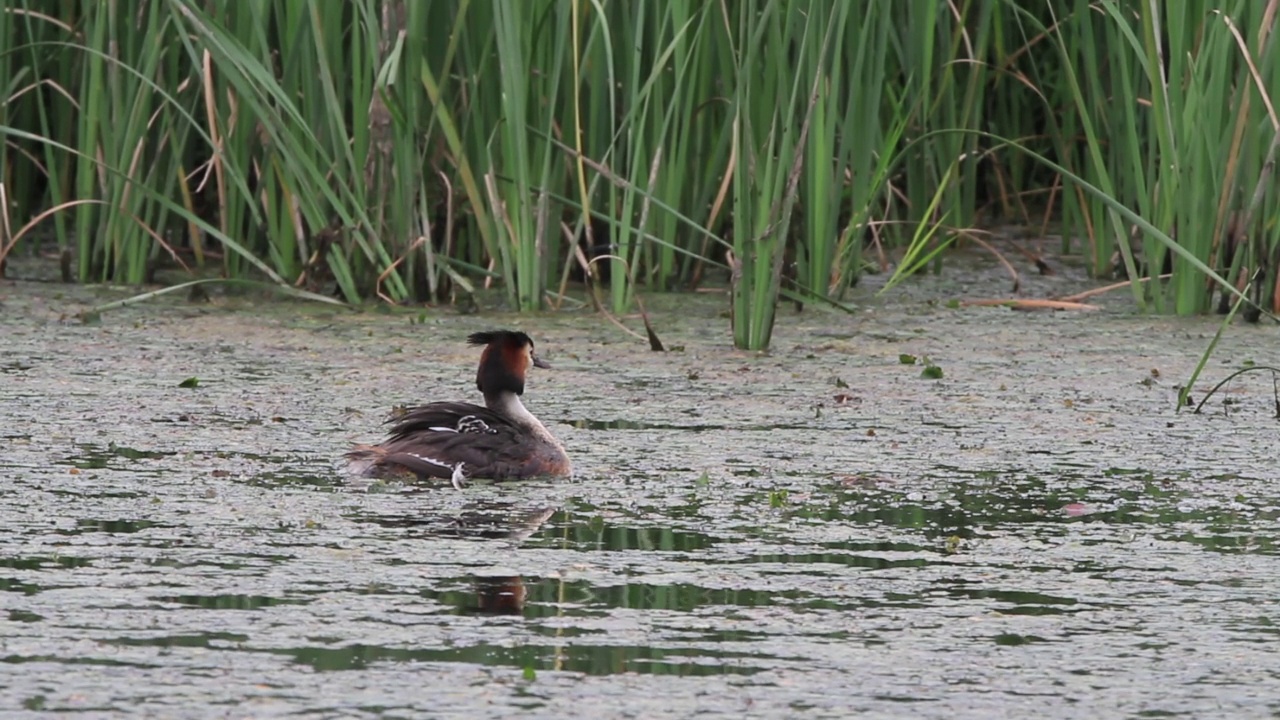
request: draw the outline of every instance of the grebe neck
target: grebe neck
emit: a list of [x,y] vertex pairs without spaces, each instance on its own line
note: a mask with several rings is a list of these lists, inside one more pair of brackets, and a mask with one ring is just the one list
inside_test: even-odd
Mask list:
[[516,425],[527,430],[542,441],[558,448],[563,452],[563,447],[559,440],[547,429],[545,425],[524,406],[519,396],[513,392],[507,391],[485,393],[485,403],[488,409],[511,420]]
[[525,407],[517,394],[507,391],[484,393],[486,407],[492,411],[506,417],[519,425],[527,427],[535,427],[545,429],[541,422]]

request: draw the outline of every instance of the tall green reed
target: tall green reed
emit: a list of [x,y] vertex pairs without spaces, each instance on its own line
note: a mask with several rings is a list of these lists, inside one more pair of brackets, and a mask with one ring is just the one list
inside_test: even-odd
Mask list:
[[[804,147],[829,59],[827,51],[840,14],[831,3],[815,2],[804,8],[779,2],[767,2],[759,9],[738,5],[738,14],[726,17],[726,29],[735,28],[729,41],[734,51],[735,86],[732,93],[733,153],[733,248],[730,289],[734,342],[740,348],[757,350],[768,348],[772,334],[800,172],[803,167]],[[809,52],[812,45],[820,46],[817,53]]]
[[[1115,213],[1090,200],[1078,205],[1094,249],[1095,270],[1102,272],[1114,246],[1128,276],[1158,279],[1169,268],[1171,280],[1133,285],[1134,299],[1141,305],[1151,302],[1157,310],[1188,314],[1207,311],[1212,289],[1199,265],[1227,271],[1238,251],[1252,252],[1239,241],[1242,234],[1276,236],[1264,223],[1242,229],[1237,221],[1254,189],[1270,181],[1260,162],[1276,131],[1267,109],[1280,81],[1274,71],[1255,77],[1249,67],[1271,69],[1280,64],[1276,43],[1261,32],[1247,38],[1240,28],[1268,28],[1274,21],[1276,2],[1252,3],[1247,0],[1131,3],[1106,0],[1096,7],[1078,1],[1069,23],[1060,24],[1055,36],[1065,56],[1063,66],[1070,90],[1069,98],[1082,129],[1083,141],[1073,148],[1063,140],[1063,156],[1078,158],[1083,176],[1148,219],[1187,252],[1171,254],[1171,244],[1156,235],[1133,236]],[[1256,268],[1259,258],[1252,257],[1245,263]]]
[[[1160,275],[1170,254],[1171,280],[1134,285],[1135,301],[1182,314],[1209,308],[1205,267],[1243,279],[1277,263],[1276,190],[1271,175],[1278,60],[1272,35],[1277,0],[1043,0],[963,0],[937,5],[876,0],[751,0],[744,3],[457,0],[254,3],[190,0],[42,3],[12,0],[0,21],[5,101],[0,107],[4,188],[14,215],[24,220],[54,206],[53,234],[78,257],[77,278],[140,283],[162,262],[337,294],[354,303],[373,296],[395,303],[443,299],[442,288],[468,294],[473,282],[498,283],[513,309],[537,310],[582,258],[598,256],[609,271],[609,308],[627,313],[636,292],[693,286],[727,263],[735,344],[767,347],[779,297],[838,302],[862,272],[864,247],[875,243],[884,257],[913,237],[921,244],[904,257],[941,259],[935,250],[973,225],[1013,215],[1026,223],[1056,216],[1102,275],[1117,248],[1129,275]],[[1141,233],[1094,190],[1152,220],[1160,235]],[[1001,136],[1054,159],[1092,189],[998,140]]]

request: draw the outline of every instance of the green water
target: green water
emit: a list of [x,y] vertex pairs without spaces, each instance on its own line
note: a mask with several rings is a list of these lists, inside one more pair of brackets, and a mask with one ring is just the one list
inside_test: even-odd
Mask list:
[[[534,318],[432,312],[423,326],[398,316],[219,299],[210,306],[163,302],[106,314],[97,326],[64,321],[97,291],[11,282],[0,285],[0,523],[1,713],[85,717],[423,717],[528,716],[729,717],[1269,717],[1279,712],[1280,437],[1271,382],[1260,373],[1236,383],[1202,415],[1172,412],[1178,389],[1214,330],[1214,321],[1131,317],[1121,296],[1102,314],[1024,314],[997,308],[953,310],[936,301],[967,291],[929,279],[905,294],[850,314],[785,311],[770,355],[731,350],[721,297],[649,298],[662,339],[684,351],[661,354],[586,312]],[[336,460],[350,442],[377,440],[382,415],[401,402],[472,398],[474,350],[459,342],[468,331],[511,324],[529,330],[556,369],[533,376],[525,400],[567,444],[579,473],[573,482],[415,486],[345,479]],[[1275,327],[1230,327],[1205,376],[1211,383],[1245,361],[1280,366]],[[945,371],[939,381],[898,360],[902,353],[928,358]]]

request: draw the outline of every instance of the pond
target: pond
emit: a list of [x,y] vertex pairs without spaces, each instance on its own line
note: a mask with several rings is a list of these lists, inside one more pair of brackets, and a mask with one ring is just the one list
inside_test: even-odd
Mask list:
[[[860,287],[857,313],[783,307],[770,354],[732,350],[722,293],[645,297],[668,353],[657,353],[601,316],[580,309],[532,317],[442,309],[411,315],[345,311],[237,295],[197,304],[169,298],[104,313],[99,323],[77,323],[76,312],[124,292],[10,280],[0,283],[0,484],[1,711],[180,717],[371,717],[594,714],[603,717],[767,716],[996,717],[1270,716],[1280,711],[1280,556],[1280,431],[1271,376],[1247,373],[1212,398],[1202,413],[1175,412],[1177,394],[1221,320],[1137,316],[1125,291],[1098,299],[1102,313],[1016,312],[1001,307],[948,307],[947,299],[1007,291],[981,260],[970,276],[923,278],[881,300]],[[399,484],[349,479],[337,460],[350,443],[379,440],[381,420],[395,404],[475,397],[472,331],[500,327],[526,329],[555,368],[533,374],[524,400],[566,444],[578,470],[573,482]],[[1193,396],[1245,364],[1280,365],[1276,326],[1230,326]],[[1082,280],[1071,272],[1023,282],[1045,295]]]

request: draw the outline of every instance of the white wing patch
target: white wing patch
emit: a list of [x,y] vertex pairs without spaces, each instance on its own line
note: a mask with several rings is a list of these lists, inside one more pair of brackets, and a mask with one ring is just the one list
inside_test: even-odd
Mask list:
[[454,469],[454,465],[449,463],[438,460],[418,453],[409,452],[404,454],[406,454],[423,461],[434,465],[452,470]]
[[428,428],[430,431],[455,433],[460,432],[456,429],[447,427],[439,426],[433,426]]
[[459,490],[463,489],[467,477],[464,468],[465,463],[459,461],[456,465],[445,462],[417,453],[406,453],[406,454],[423,461],[439,467],[450,469],[451,471],[450,481],[454,488]]

